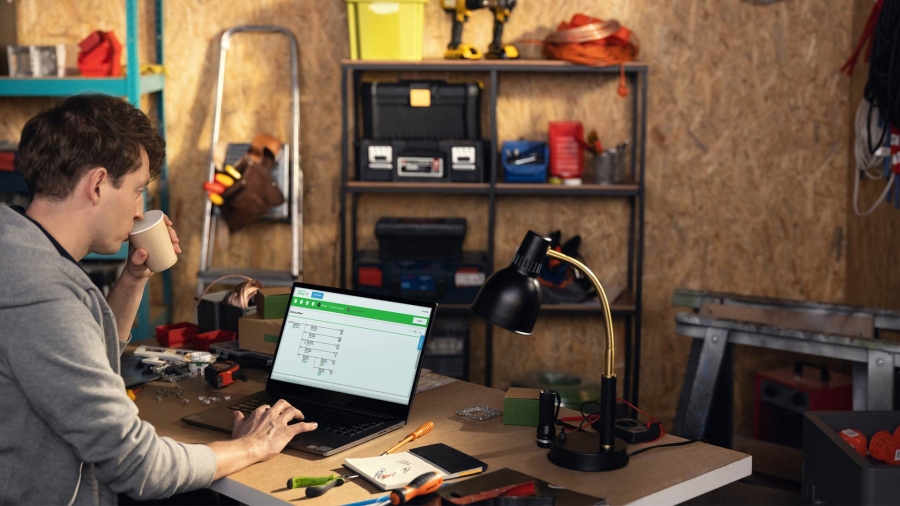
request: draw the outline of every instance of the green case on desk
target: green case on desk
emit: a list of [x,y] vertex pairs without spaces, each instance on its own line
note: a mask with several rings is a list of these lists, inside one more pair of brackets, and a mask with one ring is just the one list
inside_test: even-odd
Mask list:
[[503,424],[509,425],[531,426],[536,427],[538,423],[539,400],[540,390],[537,389],[510,387],[504,399],[503,418]]

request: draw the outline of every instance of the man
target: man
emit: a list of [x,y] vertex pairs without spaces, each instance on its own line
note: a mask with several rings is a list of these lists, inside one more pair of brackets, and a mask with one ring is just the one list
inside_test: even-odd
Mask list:
[[[146,250],[129,251],[128,263],[106,299],[76,262],[91,252],[106,254],[117,252],[143,210],[143,189],[160,172],[164,157],[164,143],[145,115],[121,99],[100,95],[84,95],[68,98],[55,107],[31,119],[23,129],[17,162],[33,199],[27,211],[0,205],[0,414],[0,504],[115,504],[120,493],[136,499],[162,498],[208,486],[214,480],[277,455],[295,434],[316,428],[316,423],[287,423],[304,415],[283,400],[260,408],[247,417],[236,411],[233,440],[193,446],[157,436],[151,424],[141,421],[119,375],[121,353],[128,339],[143,290],[152,273],[145,266]],[[176,233],[166,217],[176,252],[180,253]]]

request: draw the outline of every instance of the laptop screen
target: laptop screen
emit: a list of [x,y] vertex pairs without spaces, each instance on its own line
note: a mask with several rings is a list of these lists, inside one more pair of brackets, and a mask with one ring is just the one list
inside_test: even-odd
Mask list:
[[431,307],[380,300],[367,297],[299,287],[295,285],[281,335],[270,378],[277,381],[344,393],[404,405],[409,404],[410,398],[432,313]]

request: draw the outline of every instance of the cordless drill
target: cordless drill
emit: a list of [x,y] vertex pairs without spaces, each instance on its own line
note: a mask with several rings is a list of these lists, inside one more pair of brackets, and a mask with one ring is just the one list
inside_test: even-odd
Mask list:
[[494,14],[494,25],[493,40],[489,47],[487,58],[496,59],[514,59],[519,57],[518,49],[512,44],[502,44],[502,35],[504,25],[516,4],[517,0],[442,0],[442,7],[453,15],[452,37],[445,53],[445,59],[465,59],[476,60],[482,58],[482,54],[472,45],[461,43],[464,22],[468,21],[471,11],[483,8],[490,8]]

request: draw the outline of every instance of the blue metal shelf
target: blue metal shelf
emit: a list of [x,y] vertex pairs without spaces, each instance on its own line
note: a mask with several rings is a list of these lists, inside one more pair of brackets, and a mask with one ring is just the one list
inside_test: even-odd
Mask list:
[[[58,78],[19,78],[1,77],[0,82],[0,96],[35,97],[60,97],[92,92],[124,97],[129,95],[127,88],[127,80],[123,77],[98,77],[90,78],[80,77]],[[165,80],[162,74],[141,76],[140,81],[139,95],[157,93],[163,90]]]
[[[164,93],[165,79],[163,74],[140,75],[140,65],[138,51],[138,35],[139,25],[137,0],[123,0],[126,13],[126,68],[124,77],[4,78],[0,78],[0,96],[31,97],[62,97],[86,93],[100,93],[124,98],[139,108],[142,95],[158,94],[159,104],[157,110],[160,135],[165,139]],[[149,284],[145,289],[136,317],[136,325],[132,332],[133,340],[137,341],[151,337],[154,326],[170,321],[172,313],[171,272],[162,272],[165,310],[155,318],[151,318],[149,307]],[[164,51],[163,40],[164,26],[163,0],[155,0],[155,46],[158,64],[164,65]],[[168,166],[164,163],[159,179],[160,209],[168,215]],[[118,253],[107,255],[89,254],[83,259],[93,261],[127,261],[128,243],[123,243]],[[4,189],[4,185],[13,183],[12,179],[0,177],[0,189]]]

